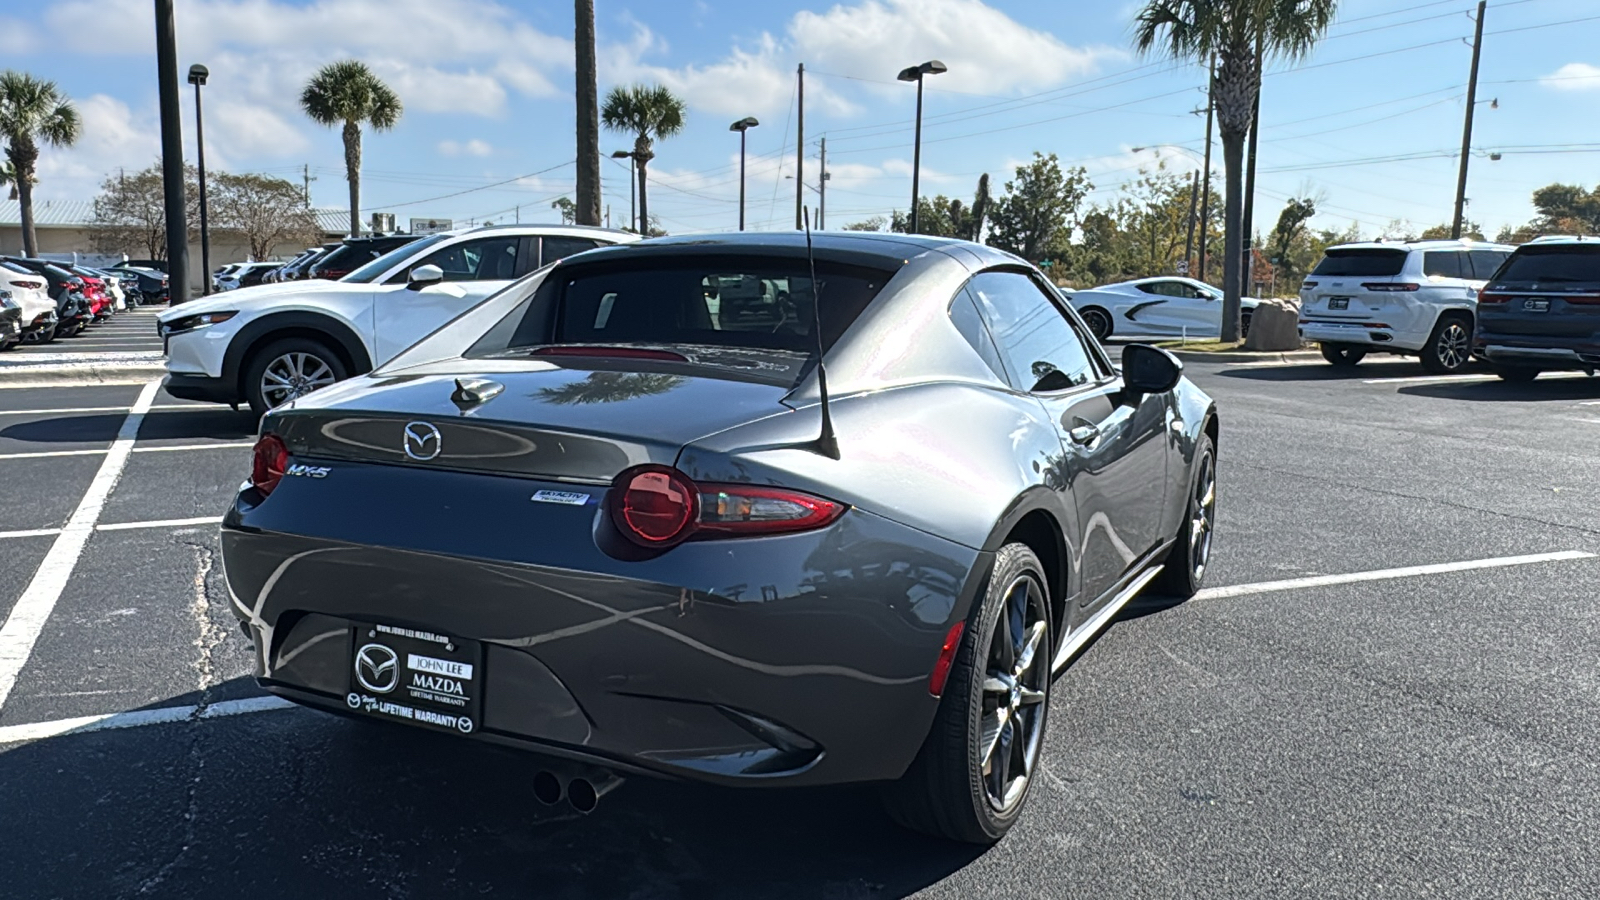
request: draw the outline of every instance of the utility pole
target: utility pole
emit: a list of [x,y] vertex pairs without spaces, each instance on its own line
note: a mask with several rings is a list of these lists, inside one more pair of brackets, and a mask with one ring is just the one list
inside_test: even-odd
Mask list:
[[605,206],[605,227],[609,229],[611,226],[611,219],[609,202]]
[[826,165],[826,139],[824,135],[820,142],[819,185],[819,206],[817,218],[817,230],[825,230],[825,218],[826,186],[829,176]]
[[804,228],[803,216],[804,165],[804,66],[802,62],[798,67],[798,85],[797,90],[798,112],[796,191],[795,226],[798,231]]
[[303,164],[303,177],[305,202],[308,208],[311,206],[310,189],[310,185],[311,181],[315,180],[309,173],[309,164]]
[[515,223],[520,225],[520,205],[515,207]]
[[1252,294],[1253,276],[1253,209],[1254,205],[1260,118],[1260,103],[1262,79],[1262,67],[1264,58],[1262,42],[1258,38],[1255,56],[1256,68],[1255,91],[1252,122],[1248,140],[1246,179],[1242,220],[1243,256],[1241,271],[1244,276],[1243,296]]
[[1191,275],[1190,265],[1193,258],[1193,254],[1197,209],[1200,187],[1200,173],[1197,169],[1192,175],[1191,198],[1185,247],[1183,275]]
[[1468,177],[1480,59],[1487,0],[1480,0],[1478,5],[1476,27],[1467,99],[1464,130],[1457,190],[1452,228],[1452,239],[1460,239],[1463,231]]
[[1215,59],[1213,55],[1209,68],[1207,92],[1206,127],[1203,186],[1201,203],[1198,269],[1198,278],[1202,281],[1206,281],[1209,231],[1209,206],[1211,179],[1212,140],[1215,108],[1214,96],[1215,74]]
[[170,306],[178,306],[190,298],[184,164],[181,131],[181,99],[179,94],[173,0],[154,0],[164,195]]

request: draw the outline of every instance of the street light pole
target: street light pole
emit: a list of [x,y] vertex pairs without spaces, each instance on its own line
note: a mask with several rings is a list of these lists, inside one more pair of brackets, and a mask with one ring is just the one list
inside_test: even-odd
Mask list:
[[202,260],[202,295],[207,296],[211,291],[211,272],[209,250],[208,213],[206,174],[204,151],[203,120],[201,89],[207,82],[209,71],[204,65],[196,64],[189,69],[188,82],[194,86],[195,92],[200,231]]
[[760,125],[755,117],[746,117],[730,125],[730,131],[737,131],[740,135],[739,218],[739,230],[744,232],[746,224],[746,142],[748,129]]
[[819,204],[817,220],[817,230],[825,230],[826,185],[831,176],[826,167],[826,138],[822,137],[820,143],[819,182]]
[[181,132],[181,100],[177,79],[177,54],[172,0],[155,0],[155,14],[165,216],[169,278],[169,305],[175,306],[189,300],[189,284],[183,155]]
[[[627,158],[630,162],[630,222],[637,229],[636,196],[637,185],[636,172],[636,162],[634,154],[630,151],[615,151],[610,155],[615,159]],[[640,230],[636,232],[642,235],[644,231]]]
[[919,233],[919,218],[918,213],[919,199],[920,153],[924,81],[925,76],[931,74],[940,74],[948,71],[947,66],[938,60],[930,60],[919,65],[908,67],[900,72],[897,77],[899,81],[910,82],[914,81],[917,85],[917,96],[915,124],[912,197],[909,224],[910,233],[915,234]]

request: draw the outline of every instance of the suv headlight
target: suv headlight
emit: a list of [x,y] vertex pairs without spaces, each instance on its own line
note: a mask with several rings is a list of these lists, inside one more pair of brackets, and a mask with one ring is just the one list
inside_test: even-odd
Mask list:
[[182,317],[162,324],[162,335],[167,335],[194,330],[225,322],[237,315],[237,311],[226,311],[200,314]]

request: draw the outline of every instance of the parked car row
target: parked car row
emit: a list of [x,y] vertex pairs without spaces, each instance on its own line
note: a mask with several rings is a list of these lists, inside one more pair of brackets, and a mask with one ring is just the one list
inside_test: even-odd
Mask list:
[[29,258],[0,256],[0,290],[8,295],[6,319],[14,313],[17,325],[16,340],[0,339],[7,348],[21,342],[50,342],[61,337],[71,337],[94,323],[105,321],[118,310],[145,302],[138,276],[124,271],[94,269],[79,265]]
[[224,265],[212,273],[213,290],[223,292],[259,285],[316,279],[339,280],[375,259],[410,242],[418,240],[421,236],[401,234],[347,239],[343,241],[306,249],[287,261],[243,262]]
[[[506,225],[440,233],[424,237],[403,236],[349,240],[318,257],[334,272],[354,265],[336,282],[315,275],[232,290],[164,312],[158,325],[167,353],[168,391],[177,397],[249,406],[259,413],[339,380],[371,370],[512,281],[558,259],[598,247],[639,240],[630,233],[579,226]],[[280,278],[307,266],[308,256],[275,269]]]

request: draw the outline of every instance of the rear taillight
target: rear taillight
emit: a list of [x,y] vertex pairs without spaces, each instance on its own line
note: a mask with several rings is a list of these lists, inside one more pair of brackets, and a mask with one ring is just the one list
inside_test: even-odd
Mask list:
[[1477,302],[1481,305],[1497,305],[1509,303],[1511,299],[1509,295],[1496,293],[1480,292]]
[[273,434],[266,434],[258,440],[253,450],[253,461],[251,484],[264,496],[270,495],[277,487],[288,467],[289,453],[286,445],[281,438]]
[[45,283],[36,281],[19,280],[13,283],[18,287],[25,289],[41,289],[45,287]]
[[611,516],[617,529],[632,542],[642,547],[669,548],[692,538],[740,537],[794,533],[823,527],[835,521],[847,508],[842,504],[800,492],[769,486],[742,484],[696,484],[675,468],[649,465],[626,470],[617,477],[609,497]]
[[1300,290],[1308,290],[1316,288],[1318,286],[1318,282],[1314,281],[1304,281]]
[[1420,290],[1421,285],[1414,283],[1365,283],[1360,286],[1366,290],[1379,293],[1394,292],[1415,292]]
[[1577,305],[1600,305],[1600,295],[1559,295],[1562,300],[1568,304]]

